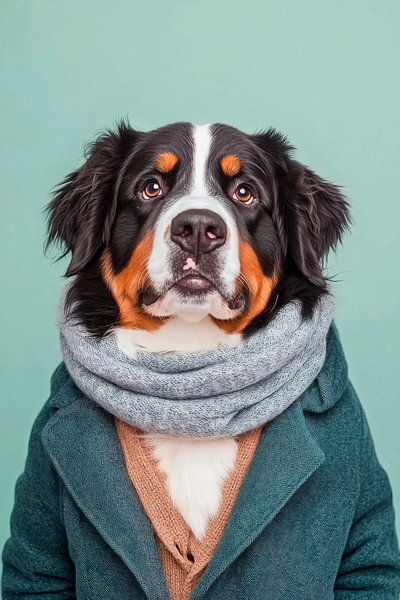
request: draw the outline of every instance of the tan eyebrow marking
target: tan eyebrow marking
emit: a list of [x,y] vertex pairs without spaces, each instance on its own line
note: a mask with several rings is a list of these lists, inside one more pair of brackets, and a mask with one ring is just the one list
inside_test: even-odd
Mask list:
[[155,165],[156,169],[162,173],[167,173],[171,172],[177,163],[178,162],[178,158],[176,154],[170,151],[166,151],[157,155],[155,161]]
[[223,172],[226,176],[231,177],[235,176],[240,172],[241,168],[241,161],[237,156],[233,155],[227,155],[220,159],[220,165]]

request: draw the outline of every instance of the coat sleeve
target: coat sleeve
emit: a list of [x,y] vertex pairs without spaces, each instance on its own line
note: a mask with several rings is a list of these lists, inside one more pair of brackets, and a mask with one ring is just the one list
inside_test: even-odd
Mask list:
[[42,444],[41,431],[54,410],[46,403],[34,423],[30,437],[28,453],[23,474],[17,480],[15,491],[15,501],[10,521],[11,535],[4,547],[2,556],[3,560],[2,593],[3,600],[20,600],[34,597],[40,600],[71,600],[75,598],[74,574],[73,564],[68,554],[68,546],[60,509],[60,482]]
[[391,489],[387,474],[379,462],[364,411],[354,390],[350,385],[350,391],[359,409],[361,417],[361,441],[359,462],[360,476],[360,489],[354,517],[335,583],[335,600],[398,600],[400,591],[400,558],[395,526],[395,520]]

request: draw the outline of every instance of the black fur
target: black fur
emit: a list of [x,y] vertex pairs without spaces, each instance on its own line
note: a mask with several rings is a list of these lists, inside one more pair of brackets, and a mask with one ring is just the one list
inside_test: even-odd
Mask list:
[[278,308],[294,298],[300,299],[303,307],[303,316],[308,318],[321,294],[328,291],[328,282],[323,272],[324,261],[330,249],[335,249],[351,221],[348,204],[338,186],[323,180],[310,169],[291,158],[294,149],[280,133],[270,128],[266,133],[254,136],[254,140],[266,155],[272,167],[274,176],[274,226],[281,242],[283,255],[283,269],[276,289],[264,311],[248,326],[247,333],[251,332],[271,318]]
[[[114,271],[118,272],[125,266],[135,246],[160,213],[135,201],[135,190],[145,177],[150,163],[157,151],[176,149],[189,165],[191,158],[190,124],[183,123],[172,125],[147,133],[137,132],[124,122],[116,130],[107,132],[91,145],[85,164],[66,178],[47,207],[48,231],[47,247],[55,242],[62,247],[64,256],[71,251],[71,261],[65,277],[75,276],[66,301],[74,307],[74,313],[93,335],[101,336],[118,321],[118,308],[102,278],[98,259],[105,246],[110,247]],[[309,315],[320,295],[327,290],[327,281],[323,274],[323,263],[328,251],[336,246],[349,222],[348,206],[338,187],[325,181],[309,169],[292,158],[293,149],[282,135],[272,129],[264,133],[250,136],[226,125],[214,125],[213,130],[213,150],[210,154],[210,162],[223,151],[235,150],[244,165],[243,177],[257,187],[262,201],[256,209],[248,210],[244,207],[232,207],[242,232],[254,247],[265,273],[269,275],[279,266],[280,276],[278,285],[263,313],[247,327],[247,335],[272,318],[278,308],[296,297],[302,301],[304,318]],[[173,172],[166,177],[165,184],[172,198],[183,193],[188,185],[187,175]],[[215,194],[221,195],[229,184],[216,166],[212,182]]]

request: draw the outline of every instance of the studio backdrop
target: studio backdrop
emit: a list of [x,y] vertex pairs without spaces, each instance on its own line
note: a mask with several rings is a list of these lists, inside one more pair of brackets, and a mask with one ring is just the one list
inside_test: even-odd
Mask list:
[[249,132],[273,126],[281,130],[298,149],[296,156],[323,177],[341,185],[351,204],[354,226],[327,267],[337,299],[337,321],[348,361],[350,374],[367,413],[379,458],[391,478],[397,511],[400,516],[400,375],[399,352],[400,327],[399,238],[399,123],[400,3],[395,0],[302,0],[251,0],[236,3],[231,0],[172,1],[98,0],[3,0],[0,7],[1,119],[0,317],[1,321],[0,399],[1,403],[0,547],[7,538],[16,477],[23,469],[32,421],[49,395],[49,377],[60,360],[55,315],[66,262],[54,263],[42,253],[45,231],[43,210],[53,186],[82,161],[84,144],[121,118],[128,118],[134,127],[148,129],[173,121],[226,122]]

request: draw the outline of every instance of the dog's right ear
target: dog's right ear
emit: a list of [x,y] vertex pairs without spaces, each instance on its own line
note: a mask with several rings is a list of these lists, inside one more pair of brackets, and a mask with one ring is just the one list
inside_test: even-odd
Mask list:
[[71,261],[64,276],[73,276],[83,269],[95,255],[101,246],[108,243],[111,229],[115,217],[117,198],[117,180],[122,164],[134,146],[139,134],[123,121],[115,131],[107,131],[91,144],[87,153],[87,160],[79,169],[69,174],[56,190],[53,198],[46,208],[48,227],[46,250],[54,242],[59,243],[63,250],[62,257],[71,252]]

